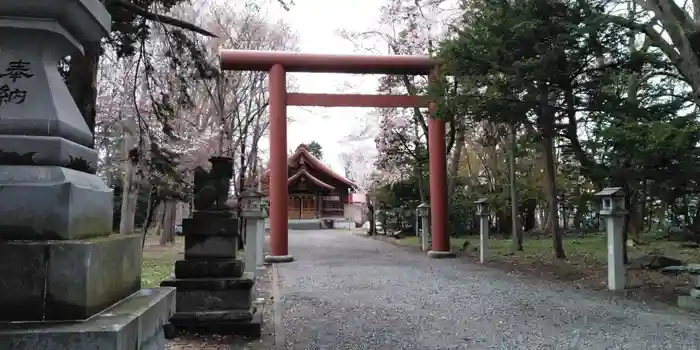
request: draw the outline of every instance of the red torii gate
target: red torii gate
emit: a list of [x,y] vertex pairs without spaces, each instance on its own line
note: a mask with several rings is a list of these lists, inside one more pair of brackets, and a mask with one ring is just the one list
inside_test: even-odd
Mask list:
[[[220,50],[220,65],[223,70],[254,71],[269,71],[269,135],[270,143],[269,212],[270,232],[269,255],[264,258],[268,263],[289,262],[294,258],[288,253],[288,227],[287,208],[288,202],[287,165],[287,106],[358,107],[428,107],[431,113],[434,109],[434,104],[419,96],[395,95],[330,94],[288,93],[286,89],[286,72],[373,74],[413,75],[433,75],[439,61],[427,56],[391,55],[385,56],[359,55],[340,55],[238,50]],[[445,121],[429,117],[428,126],[430,209],[432,241],[432,249],[427,255],[436,258],[452,257],[447,230],[446,149],[445,140]]]

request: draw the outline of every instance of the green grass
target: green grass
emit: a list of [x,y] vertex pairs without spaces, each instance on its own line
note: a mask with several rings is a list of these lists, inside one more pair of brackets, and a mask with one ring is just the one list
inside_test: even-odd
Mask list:
[[[399,245],[416,246],[420,246],[421,244],[420,238],[415,236],[409,236],[401,239],[397,240],[397,244]],[[450,245],[452,250],[461,250],[462,247],[466,238],[458,237],[450,237]]]
[[[517,259],[532,260],[550,259],[553,255],[552,250],[552,241],[550,237],[532,238],[525,238],[523,242],[523,251],[512,252],[510,239],[492,237],[489,241],[489,250],[492,257],[507,256]],[[607,237],[601,233],[580,237],[564,237],[564,250],[569,260],[594,262],[604,264],[607,260]],[[655,252],[672,258],[676,258],[686,262],[700,262],[700,249],[694,248],[683,248],[679,242],[647,240],[647,242],[627,250],[631,257],[645,253]],[[450,241],[451,249],[457,251],[461,250],[465,241],[469,241],[467,252],[479,247],[479,236],[470,236],[468,237],[451,237]],[[398,245],[420,246],[420,238],[413,236],[398,239]]]
[[[550,258],[553,256],[552,241],[549,237],[543,237],[540,239],[532,238],[523,240],[523,250],[513,252],[511,247],[513,242],[509,239],[493,238],[489,240],[489,250],[492,256],[511,256],[528,260],[541,260],[544,258]],[[606,261],[607,255],[606,249],[607,245],[606,237],[602,235],[591,235],[581,238],[576,238],[566,237],[564,240],[564,250],[569,260],[575,260],[594,261],[602,263]],[[479,247],[479,241],[478,237],[469,237],[470,247]]]
[[143,288],[151,288],[159,286],[162,281],[168,278],[168,277],[173,270],[174,262],[175,261],[162,259],[150,259],[142,261],[142,274],[141,279]]
[[[552,244],[551,240],[547,238],[539,239],[525,239],[523,243],[523,251],[511,252],[511,239],[495,238],[491,238],[488,245],[491,256],[508,256],[519,257],[527,259],[539,259],[552,256]],[[594,235],[584,238],[567,238],[564,242],[564,249],[568,256],[588,260],[593,259],[599,261],[605,261],[606,257],[606,241],[604,236],[600,235]],[[465,241],[469,241],[468,251],[479,246],[479,238],[475,236],[467,237],[450,237],[450,243],[451,249],[458,251],[462,249]],[[413,236],[400,239],[397,244],[401,245],[420,246],[420,241],[418,237]]]

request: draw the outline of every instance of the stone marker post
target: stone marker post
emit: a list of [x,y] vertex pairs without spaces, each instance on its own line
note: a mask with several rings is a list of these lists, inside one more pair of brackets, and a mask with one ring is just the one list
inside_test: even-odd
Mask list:
[[254,189],[250,188],[241,193],[241,197],[240,210],[241,216],[245,221],[245,233],[246,237],[245,248],[245,271],[258,275],[258,268],[262,267],[263,263],[262,248],[262,241],[264,238],[261,234],[260,229],[265,217],[265,209],[262,205],[262,194]]
[[416,237],[420,237],[421,226],[420,228],[421,219],[418,208],[416,208],[415,213],[415,226],[414,224],[415,233]]
[[112,234],[113,193],[96,174],[98,155],[91,147],[93,137],[57,68],[59,60],[69,55],[82,55],[84,45],[95,45],[110,32],[111,17],[99,0],[1,0],[0,5],[0,277],[0,349],[29,350],[50,349],[92,350],[164,349],[163,324],[175,312],[175,288],[141,289],[141,250],[142,238],[140,234]]
[[474,202],[477,206],[476,214],[479,218],[480,236],[480,244],[479,248],[480,252],[480,263],[485,263],[489,258],[489,250],[488,246],[489,242],[489,231],[490,227],[489,222],[489,210],[488,203],[486,198],[482,198]]
[[426,252],[431,249],[430,238],[430,228],[429,222],[430,208],[429,204],[425,203],[421,203],[416,209],[421,219],[421,246],[422,250]]
[[253,307],[254,275],[244,272],[243,261],[237,258],[239,220],[226,204],[229,192],[230,180],[233,176],[233,159],[228,157],[211,157],[210,161],[212,165],[211,171],[207,171],[200,167],[195,169],[194,182],[194,212],[191,219],[183,219],[183,233],[185,237],[184,260],[175,261],[174,277],[162,282],[162,286],[173,286],[177,288],[177,311],[171,319],[171,328],[184,330],[204,334],[236,334],[259,339],[261,332],[262,316],[261,311]]
[[256,260],[264,264],[264,258],[268,253],[267,249],[268,245],[266,241],[267,232],[266,227],[266,222],[269,217],[269,203],[267,198],[263,198],[261,204],[263,212],[263,218],[258,221],[258,227],[257,231],[258,235],[258,245],[256,248]]
[[620,187],[608,187],[595,194],[602,199],[600,214],[606,219],[607,247],[608,279],[608,290],[620,290],[626,288],[626,268],[624,264],[624,247],[623,232],[625,217],[628,213],[625,204],[625,195]]

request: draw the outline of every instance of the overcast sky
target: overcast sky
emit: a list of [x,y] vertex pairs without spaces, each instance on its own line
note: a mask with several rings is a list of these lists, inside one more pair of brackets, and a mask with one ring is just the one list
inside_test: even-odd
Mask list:
[[[338,30],[359,31],[367,31],[377,27],[381,0],[296,0],[290,11],[285,11],[273,0],[269,0],[268,9],[271,18],[283,18],[297,34],[300,52],[343,54],[368,53],[356,50],[354,45],[337,34]],[[338,157],[341,152],[351,150],[354,146],[346,141],[347,136],[357,130],[362,129],[367,118],[372,118],[373,109],[366,108],[288,107],[288,116],[294,120],[288,126],[288,148],[295,149],[298,144],[316,141],[322,145],[324,153],[324,161],[334,169],[342,174],[342,166]],[[320,93],[376,93],[378,76],[364,76],[341,74],[311,74],[293,73],[293,77],[299,92]],[[362,142],[366,148],[373,149],[374,145],[372,138]],[[268,149],[268,139],[261,140],[261,146]],[[364,42],[362,46],[371,47],[378,42]]]

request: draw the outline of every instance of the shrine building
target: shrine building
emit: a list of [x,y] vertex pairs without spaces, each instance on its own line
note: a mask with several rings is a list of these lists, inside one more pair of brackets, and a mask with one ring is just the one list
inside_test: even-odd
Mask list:
[[[288,191],[288,217],[289,221],[300,220],[329,220],[346,218],[351,216],[346,211],[346,204],[352,204],[351,195],[358,187],[354,182],[333,171],[320,160],[311,154],[306,144],[300,144],[292,155],[288,157],[287,175]],[[269,170],[263,173],[262,178],[261,191],[267,196],[269,181]]]

